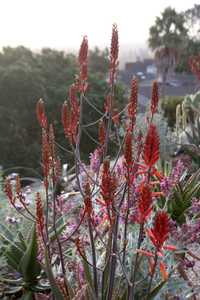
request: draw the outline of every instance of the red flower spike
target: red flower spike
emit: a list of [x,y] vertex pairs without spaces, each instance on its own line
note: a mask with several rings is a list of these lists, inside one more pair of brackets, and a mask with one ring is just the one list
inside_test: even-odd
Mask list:
[[126,162],[126,166],[127,168],[131,168],[132,166],[132,135],[130,130],[128,130],[126,134],[125,140],[124,151],[124,157]]
[[91,195],[91,191],[89,181],[87,181],[84,187],[85,196],[84,201],[85,207],[85,211],[88,215],[90,217],[92,213],[92,206]]
[[111,46],[110,53],[110,67],[109,82],[111,86],[114,84],[115,76],[116,76],[116,72],[118,64],[118,55],[119,51],[118,38],[118,33],[117,26],[118,25],[114,24],[112,30]]
[[169,222],[169,218],[168,214],[164,211],[158,211],[155,217],[153,229],[147,231],[152,242],[158,251],[162,248],[164,243],[167,239],[169,234],[169,227],[170,229]]
[[144,223],[151,212],[152,210],[152,194],[150,188],[147,184],[142,183],[139,188],[139,192],[138,209],[138,216],[137,218],[139,223]]
[[99,143],[103,146],[105,144],[106,134],[106,127],[104,121],[102,121],[104,120],[100,121],[99,126]]
[[72,84],[69,90],[69,97],[71,106],[73,111],[79,115],[80,110],[77,97],[77,86],[74,84]]
[[65,136],[68,137],[70,136],[70,133],[71,115],[69,108],[66,101],[65,101],[62,107],[61,117],[62,121],[62,123],[64,130]]
[[111,62],[116,62],[118,58],[119,49],[118,40],[118,32],[117,25],[115,24],[113,24],[112,31],[111,45],[110,54],[110,58]]
[[150,124],[145,141],[144,145],[143,154],[143,158],[146,165],[150,168],[156,163],[159,158],[159,146],[160,142],[158,133],[155,125],[154,124]]
[[[82,66],[81,64],[80,71],[80,79],[83,81],[87,81],[88,75],[88,66],[85,62]],[[85,87],[83,85],[82,90],[85,91]]]
[[37,103],[36,106],[36,113],[38,121],[41,127],[46,129],[47,127],[47,118],[45,113],[44,102],[41,98]]
[[43,238],[44,236],[44,228],[45,224],[44,217],[43,207],[40,193],[38,191],[36,194],[36,222],[37,230],[38,234],[42,236]]
[[117,188],[115,173],[111,175],[110,168],[110,164],[109,160],[105,160],[103,164],[103,170],[101,183],[100,188],[102,197],[107,207],[111,205],[115,197],[116,188]]
[[87,62],[88,50],[88,41],[87,36],[84,36],[80,47],[79,54],[79,62],[80,66]]
[[151,111],[152,115],[157,112],[157,109],[159,100],[158,85],[156,81],[153,82],[152,90],[151,105]]
[[138,83],[136,79],[133,79],[131,85],[131,91],[129,103],[128,108],[128,115],[130,119],[131,125],[131,130],[133,130],[136,120],[137,105],[138,97]]

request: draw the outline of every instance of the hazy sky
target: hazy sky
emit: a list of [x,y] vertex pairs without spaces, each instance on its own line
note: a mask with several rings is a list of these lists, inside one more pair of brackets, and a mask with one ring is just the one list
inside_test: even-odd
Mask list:
[[56,48],[77,48],[84,34],[88,36],[90,46],[98,45],[103,46],[110,45],[110,36],[112,23],[117,22],[119,30],[120,42],[123,45],[144,45],[148,37],[148,31],[150,26],[154,23],[155,17],[159,15],[165,7],[171,6],[177,9],[177,11],[181,11],[191,7],[196,3],[200,3],[200,0],[126,0],[30,0],[0,0],[0,47],[8,45],[14,46],[23,45],[36,49],[46,46]]

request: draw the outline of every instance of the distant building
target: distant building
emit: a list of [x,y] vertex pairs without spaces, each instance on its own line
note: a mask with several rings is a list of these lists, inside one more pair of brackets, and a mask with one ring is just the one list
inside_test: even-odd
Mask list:
[[[132,79],[134,77],[138,78],[139,82],[139,101],[143,107],[145,105],[145,101],[148,102],[151,96],[151,92],[152,82],[155,80],[159,81],[157,77],[157,69],[155,63],[153,59],[145,59],[142,61],[130,62],[126,62],[124,70],[120,71],[120,79],[123,83],[129,87]],[[196,81],[194,76],[190,74],[180,74],[176,73],[170,74],[165,87],[165,96],[184,96],[194,92],[196,87]],[[160,81],[160,88],[162,87],[162,83]]]

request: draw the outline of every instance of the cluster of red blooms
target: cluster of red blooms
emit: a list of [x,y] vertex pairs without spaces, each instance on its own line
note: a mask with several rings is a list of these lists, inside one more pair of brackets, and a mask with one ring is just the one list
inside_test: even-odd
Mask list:
[[198,80],[200,80],[200,55],[192,57],[189,60],[189,64],[192,72],[197,76]]

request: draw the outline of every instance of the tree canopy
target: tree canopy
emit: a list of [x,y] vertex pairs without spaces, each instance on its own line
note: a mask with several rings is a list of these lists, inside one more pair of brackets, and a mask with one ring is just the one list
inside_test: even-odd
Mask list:
[[[36,103],[39,98],[43,98],[45,102],[47,114],[54,125],[58,143],[67,148],[67,142],[64,136],[63,130],[60,119],[60,113],[63,102],[67,99],[69,86],[73,83],[75,76],[78,72],[76,58],[74,54],[50,49],[42,49],[40,53],[35,53],[24,47],[21,46],[16,48],[5,47],[0,54],[0,119],[1,129],[0,146],[1,152],[0,163],[4,168],[20,166],[31,167],[36,168],[40,166],[40,150],[41,132],[35,116],[35,109]],[[90,101],[101,110],[103,110],[103,105],[108,87],[107,82],[107,75],[109,64],[107,50],[101,51],[97,48],[90,52],[89,61],[89,84],[87,96]],[[86,103],[84,108],[86,112],[84,123],[89,123],[99,118],[99,115]],[[88,154],[95,146],[94,141],[89,140],[88,135],[85,135],[84,143],[81,150]],[[124,92],[123,87],[117,85],[117,102],[124,101]],[[87,132],[95,138],[97,137],[98,125],[87,128]],[[69,161],[70,157],[65,152],[61,152],[60,155],[64,162]]]

